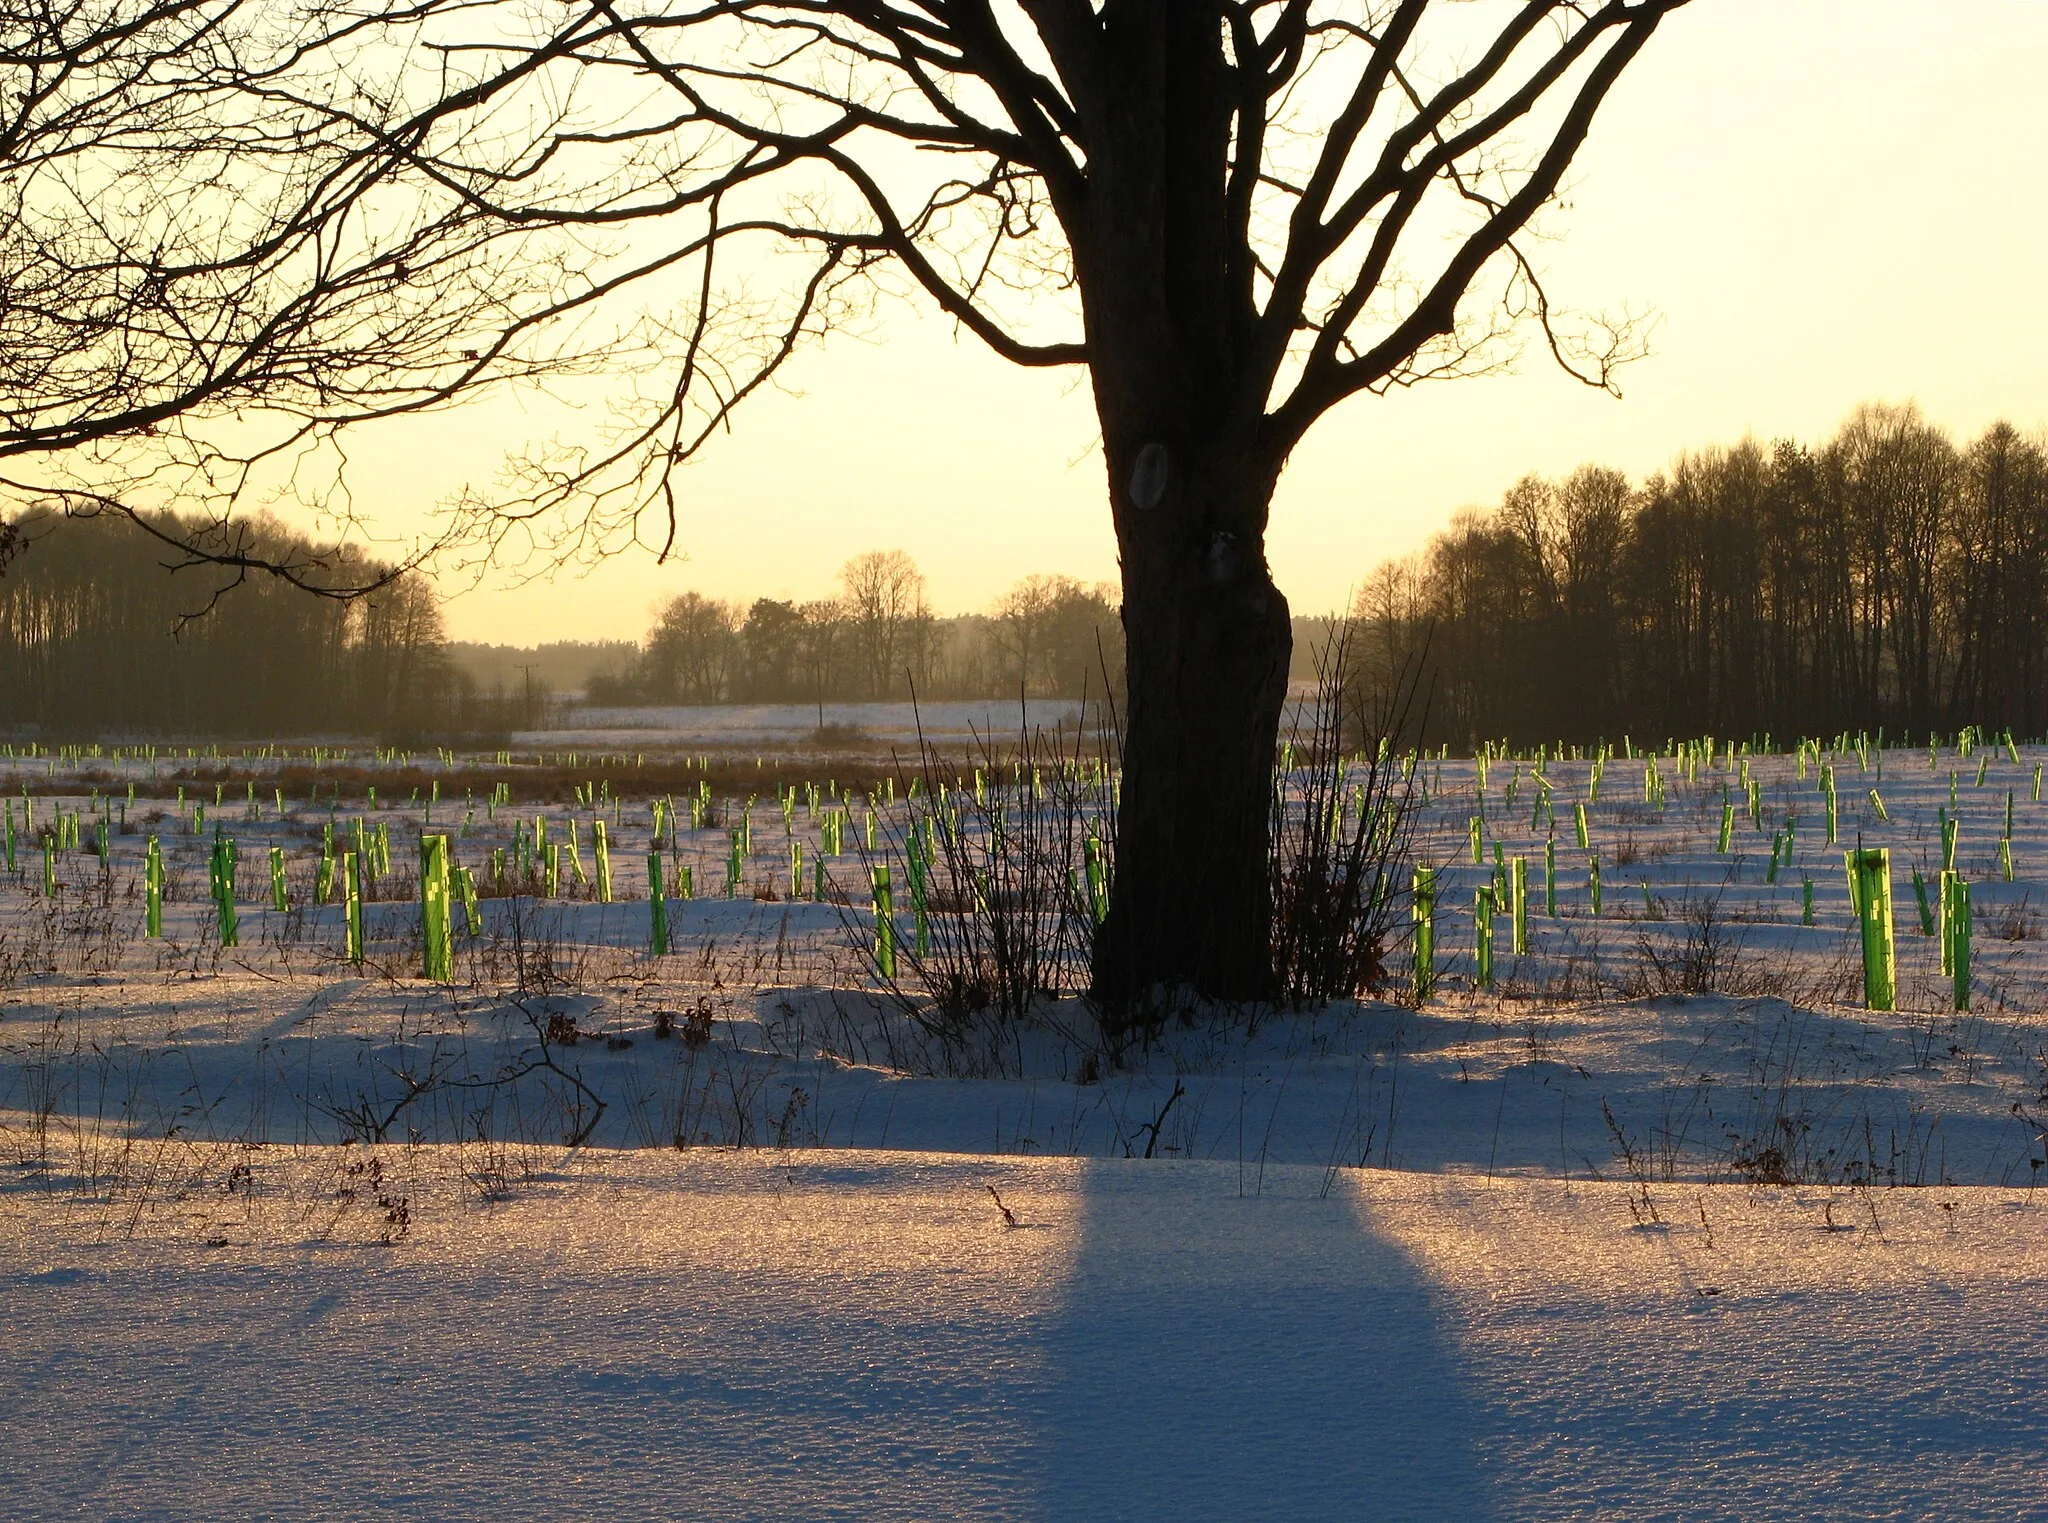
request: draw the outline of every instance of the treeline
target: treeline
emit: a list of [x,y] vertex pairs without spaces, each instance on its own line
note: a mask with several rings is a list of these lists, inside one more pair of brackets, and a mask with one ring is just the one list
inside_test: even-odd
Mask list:
[[1058,576],[1027,576],[984,614],[937,618],[926,601],[924,576],[903,551],[874,551],[853,558],[841,569],[839,596],[801,603],[767,598],[732,603],[689,592],[668,600],[639,650],[612,670],[592,676],[586,697],[597,704],[825,703],[878,700],[969,698],[1018,695],[1075,698],[1122,690],[1122,630],[1114,589]]
[[[446,660],[442,612],[424,579],[406,574],[378,592],[348,602],[315,595],[257,573],[236,584],[236,572],[211,565],[168,571],[177,553],[119,520],[29,516],[15,521],[22,547],[0,578],[0,730],[57,736],[190,735],[261,738],[324,733],[401,738],[495,734],[520,720],[514,705],[494,704]],[[316,546],[270,521],[250,525],[246,550],[278,561],[321,561],[334,586],[363,585],[384,569],[351,549]],[[157,524],[175,536],[204,537],[207,528],[166,515]]]
[[1893,735],[1974,724],[2031,735],[2048,728],[2048,448],[2003,422],[1961,447],[1910,407],[1865,406],[1826,444],[1753,443],[1689,455],[1637,487],[1615,470],[1587,465],[1559,482],[1527,477],[1493,510],[1464,512],[1418,556],[1378,567],[1357,601],[1361,658],[1373,682],[1405,662],[1424,661],[1431,737],[1463,745],[1481,736],[1536,741],[1709,734],[1799,736],[1884,727]]

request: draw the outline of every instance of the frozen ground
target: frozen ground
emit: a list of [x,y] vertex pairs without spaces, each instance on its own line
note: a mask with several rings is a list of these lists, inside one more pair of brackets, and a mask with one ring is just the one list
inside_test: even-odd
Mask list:
[[[1765,814],[1718,847],[1725,768],[1665,769],[1667,804],[1644,802],[1640,763],[1610,762],[1598,799],[1584,763],[1492,768],[1483,831],[1531,866],[1530,950],[1517,957],[1498,922],[1498,987],[1474,987],[1468,821],[1480,809],[1472,763],[1429,764],[1419,854],[1440,867],[1439,990],[1430,1001],[1195,1019],[1111,1060],[1077,1000],[940,1042],[874,987],[861,852],[830,858],[828,902],[789,898],[790,844],[816,869],[824,805],[723,799],[665,858],[715,885],[743,818],[755,838],[735,896],[670,900],[675,950],[652,956],[644,867],[654,818],[619,767],[609,810],[524,795],[521,765],[503,767],[510,807],[444,798],[434,820],[478,874],[542,813],[552,842],[607,819],[620,903],[518,883],[485,899],[449,982],[424,981],[408,871],[423,804],[253,796],[187,783],[210,817],[192,834],[160,760],[21,767],[0,788],[36,795],[37,821],[138,789],[108,861],[67,848],[44,897],[40,846],[25,836],[0,893],[0,1386],[14,1428],[0,1470],[0,1516],[103,1518],[2048,1518],[2043,1163],[2048,1114],[2048,946],[2032,896],[2048,887],[2048,820],[2028,747],[2011,757],[1837,756],[1841,844],[1827,847],[1815,785],[1782,756],[1757,760]],[[340,908],[309,903],[321,826],[384,823],[395,859],[358,968],[340,956]],[[1860,839],[1893,850],[1901,1008],[1864,1011],[1839,849]],[[1952,803],[1977,909],[1973,1009],[1955,1011],[1907,876],[1939,868],[1938,816]],[[242,843],[241,945],[222,948],[204,897],[206,845],[217,823]],[[144,830],[161,835],[173,883],[163,940],[143,940],[136,878]],[[289,908],[268,909],[270,845],[285,850]],[[1558,905],[1544,914],[1541,865],[1556,818]],[[1796,844],[1771,883],[1768,844],[1791,814]],[[881,852],[900,840],[901,803],[882,808]],[[1590,853],[1573,840],[1572,803],[1589,802]],[[2011,794],[2013,881],[1998,856]],[[1586,857],[1606,878],[1595,914]]]
[[[2019,1519],[2044,1515],[2041,1216],[2025,1198],[1990,1190],[1851,1192],[1676,1188],[1652,1192],[1664,1225],[1637,1224],[1625,1187],[1275,1167],[1254,1196],[1222,1165],[826,1152],[552,1155],[480,1190],[474,1151],[385,1149],[376,1187],[357,1148],[321,1154],[187,1150],[146,1189],[95,1201],[25,1178],[0,1195],[0,1281],[8,1327],[0,1390],[11,1419],[0,1475],[8,1516],[97,1518],[1516,1519]],[[375,1192],[406,1198],[411,1220],[397,1237]]]
[[[363,975],[266,973],[258,949],[215,975],[93,983],[0,1004],[0,1140],[14,1156],[92,1180],[120,1169],[134,1139],[274,1144],[472,1140],[608,1146],[895,1148],[1004,1155],[1180,1158],[1227,1164],[1250,1179],[1272,1164],[1656,1181],[2030,1187],[2040,1179],[2048,1023],[2036,1013],[1890,1015],[1712,995],[1547,1005],[1448,996],[1420,1012],[1384,1004],[1175,1027],[1116,1067],[1088,1056],[1085,1012],[1072,1002],[1045,1012],[1074,1032],[983,1033],[968,1047],[940,1044],[872,993],[721,986],[718,976],[634,977],[626,957],[553,992],[448,989]],[[683,922],[804,919],[831,911],[717,904]],[[664,1011],[707,1014],[701,1041],[659,1034]]]
[[852,703],[626,707],[579,706],[568,711],[557,728],[517,734],[515,745],[538,750],[583,749],[635,750],[758,747],[783,756],[819,747],[838,750],[865,745],[914,753],[920,738],[943,745],[1014,741],[1022,730],[1071,725],[1083,706],[1071,700],[987,700],[923,703]]

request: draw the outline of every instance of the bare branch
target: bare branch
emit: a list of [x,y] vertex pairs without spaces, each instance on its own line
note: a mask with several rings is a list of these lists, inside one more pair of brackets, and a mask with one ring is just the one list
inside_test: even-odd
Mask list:
[[[469,552],[603,553],[638,540],[667,557],[683,532],[676,474],[809,341],[889,291],[888,270],[1001,357],[1031,366],[1090,365],[1101,406],[1178,409],[1204,437],[1256,441],[1268,477],[1315,419],[1346,395],[1483,365],[1482,343],[1526,319],[1571,372],[1602,387],[1634,349],[1635,321],[1574,337],[1517,239],[1557,187],[1614,81],[1680,0],[1524,0],[1484,34],[1473,61],[1423,88],[1417,62],[1474,35],[1474,12],[1442,0],[1214,0],[1168,5],[1076,0],[590,0],[540,13],[512,0],[101,1],[0,22],[0,453],[25,463],[1,489],[126,505],[178,477],[228,522],[256,472],[367,424],[578,373],[662,376],[643,405],[626,397],[601,438],[528,453],[504,497],[469,494],[453,510]],[[1404,267],[1446,203],[1478,221],[1422,280]],[[1493,317],[1446,347],[1473,284],[1496,257],[1512,272]],[[1526,171],[1483,168],[1516,132],[1541,140]],[[763,295],[766,249],[799,256],[794,277]]]

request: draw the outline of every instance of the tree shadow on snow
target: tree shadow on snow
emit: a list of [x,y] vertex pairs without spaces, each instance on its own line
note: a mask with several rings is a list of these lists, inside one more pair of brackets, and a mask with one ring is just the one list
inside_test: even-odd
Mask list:
[[1440,1302],[1417,1263],[1367,1224],[1341,1185],[1324,1195],[1320,1168],[1267,1168],[1259,1195],[1240,1194],[1236,1165],[1103,1162],[1084,1168],[1076,1260],[1044,1333],[1046,1410],[1035,1457],[1040,1517],[1055,1519],[1441,1519],[1483,1523],[1499,1512],[1469,1445],[1477,1417]]

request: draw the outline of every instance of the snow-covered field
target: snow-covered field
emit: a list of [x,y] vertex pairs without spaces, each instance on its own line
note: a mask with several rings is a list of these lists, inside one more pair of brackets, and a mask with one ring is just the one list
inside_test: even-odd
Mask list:
[[[21,1182],[0,1198],[10,1438],[0,1465],[7,1516],[89,1518],[2012,1519],[2042,1516],[2041,1209],[2006,1191],[1655,1191],[1665,1224],[1635,1224],[1620,1185],[1277,1167],[1249,1194],[1230,1165],[865,1152],[603,1153],[536,1159],[533,1174],[480,1192],[454,1149],[180,1154],[147,1197],[97,1202]],[[409,1228],[395,1236],[375,1192],[409,1201]]]
[[[22,768],[39,819],[138,787],[110,863],[63,851],[53,901],[26,836],[0,898],[0,1387],[14,1430],[0,1469],[0,1516],[120,1518],[2048,1518],[2043,1165],[2048,1086],[2048,954],[2033,894],[2048,888],[2048,804],[2032,801],[2037,753],[1836,755],[1841,844],[1828,848],[1815,786],[1786,756],[1755,759],[1765,815],[1718,850],[1726,767],[1664,768],[1666,804],[1643,801],[1640,763],[1611,762],[1588,820],[1605,894],[1597,916],[1570,812],[1591,793],[1585,763],[1492,766],[1483,831],[1531,866],[1530,950],[1518,958],[1500,920],[1495,990],[1473,986],[1472,762],[1427,763],[1420,855],[1439,866],[1439,991],[1429,1002],[1195,1017],[1108,1062],[1079,1000],[941,1042],[873,987],[867,904],[789,898],[787,840],[820,850],[820,821],[759,800],[740,896],[669,901],[674,951],[650,955],[644,800],[605,810],[622,902],[489,896],[447,983],[419,979],[418,904],[373,901],[362,967],[340,957],[340,907],[307,904],[323,821],[383,820],[402,865],[424,809],[235,798],[186,835],[161,761]],[[1861,840],[1893,849],[1900,1009],[1865,1011],[1840,850]],[[1956,1012],[1907,876],[1937,870],[1950,797],[1976,906],[1972,1009]],[[479,869],[542,811],[554,840],[596,811],[522,802],[516,764],[511,809],[474,808],[456,855]],[[216,821],[242,841],[241,945],[221,948],[205,898],[205,844]],[[165,939],[144,941],[136,880],[143,827],[159,832],[172,866]],[[733,813],[680,841],[700,888],[723,879]],[[286,848],[290,909],[268,909],[268,845]],[[1542,914],[1543,845],[1556,818],[1558,914]],[[1789,813],[1795,842],[1771,884],[1766,862]],[[2010,792],[2012,882],[1999,856]]]
[[762,748],[785,754],[866,746],[915,753],[920,737],[935,744],[1014,741],[1020,733],[1074,723],[1083,705],[1067,700],[947,700],[923,704],[870,702],[851,703],[617,707],[579,706],[568,711],[556,729],[518,733],[513,742],[524,750],[605,749],[624,751],[706,748]]

